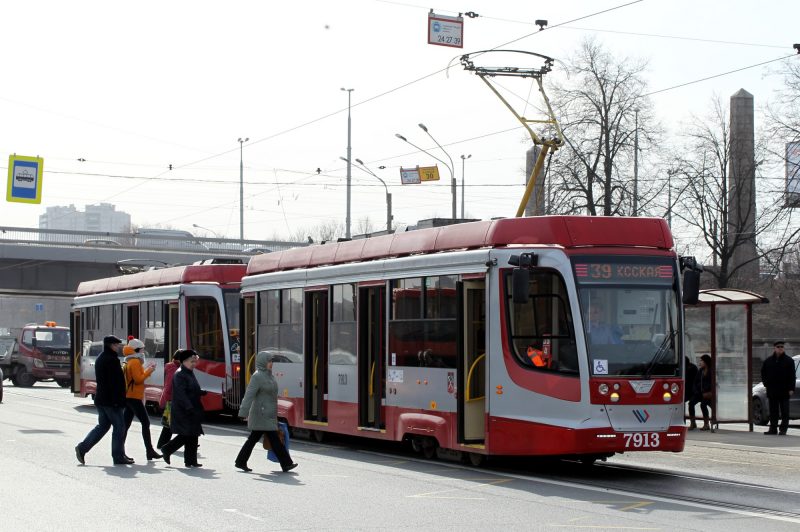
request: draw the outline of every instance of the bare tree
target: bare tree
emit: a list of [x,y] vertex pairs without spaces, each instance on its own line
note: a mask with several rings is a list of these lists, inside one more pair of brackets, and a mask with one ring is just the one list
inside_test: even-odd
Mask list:
[[792,58],[784,63],[779,73],[783,77],[784,85],[776,94],[775,102],[767,106],[766,113],[769,132],[785,142],[800,141],[800,63]]
[[[552,102],[565,136],[565,146],[553,158],[549,170],[551,212],[568,213],[585,213],[591,215],[622,215],[632,213],[634,188],[633,172],[634,138],[638,130],[640,153],[646,153],[658,135],[659,128],[654,119],[651,103],[644,95],[647,85],[644,75],[647,64],[645,60],[626,58],[618,59],[594,39],[584,41],[576,54],[568,63],[569,81],[554,88]],[[651,198],[654,194],[642,188],[637,197]]]
[[[760,175],[759,167],[741,170],[756,170],[756,188],[739,187],[738,194],[756,194],[760,188],[761,196],[754,202],[748,197],[733,203],[731,193],[737,185],[730,174],[732,154],[736,149],[732,141],[727,109],[718,98],[713,98],[711,110],[707,116],[694,118],[687,128],[684,137],[684,147],[676,157],[669,172],[676,198],[676,206],[670,213],[682,225],[697,234],[696,248],[703,244],[710,252],[712,264],[706,269],[714,279],[717,287],[723,288],[743,283],[737,276],[754,261],[759,261],[773,271],[779,268],[788,250],[797,243],[798,230],[792,228],[791,211],[783,208],[780,200],[781,192]],[[734,260],[737,250],[750,244],[755,238],[756,254],[745,260]],[[757,212],[749,212],[751,204],[757,204]],[[757,146],[756,153],[763,153],[763,148]]]

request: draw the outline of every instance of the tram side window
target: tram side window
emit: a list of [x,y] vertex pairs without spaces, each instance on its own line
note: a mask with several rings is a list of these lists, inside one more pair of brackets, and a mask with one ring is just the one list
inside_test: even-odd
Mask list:
[[84,356],[98,356],[103,350],[102,338],[105,336],[99,327],[99,307],[89,307],[81,310],[81,335],[82,347]]
[[402,279],[392,282],[392,314],[389,324],[389,347],[397,366],[410,366],[454,368],[457,362],[456,351],[457,319],[456,304],[456,277],[450,276]]
[[289,289],[285,290],[271,290],[258,293],[258,328],[257,351],[264,351],[277,356],[276,362],[302,363],[302,289]]
[[332,289],[331,306],[330,343],[329,364],[334,365],[356,365],[356,315],[355,311],[356,305],[356,289],[354,284],[333,285]]
[[578,374],[578,357],[567,291],[562,278],[556,272],[536,271],[531,274],[528,303],[522,304],[514,303],[511,294],[512,286],[510,274],[506,277],[508,320],[513,351],[521,364],[536,370],[574,374]]
[[194,297],[188,299],[188,316],[190,347],[196,351],[202,359],[217,362],[225,362],[225,353],[223,336],[224,332],[217,301],[210,297]]
[[159,301],[150,301],[143,303],[139,310],[141,314],[140,319],[143,323],[143,338],[139,338],[145,343],[145,350],[148,355],[160,358],[165,358],[165,301],[161,300]]

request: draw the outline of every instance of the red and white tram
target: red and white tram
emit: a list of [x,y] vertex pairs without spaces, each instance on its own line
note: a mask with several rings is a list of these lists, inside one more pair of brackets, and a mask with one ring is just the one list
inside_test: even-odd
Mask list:
[[147,403],[158,403],[163,385],[164,365],[178,347],[195,349],[200,356],[195,373],[203,389],[208,392],[202,399],[206,411],[220,411],[238,408],[240,397],[239,374],[239,326],[240,284],[247,266],[239,264],[200,264],[151,270],[134,274],[80,283],[72,310],[73,352],[73,392],[83,397],[95,393],[94,362],[102,350],[102,340],[105,335],[114,334],[121,338],[131,335],[145,342],[146,363],[155,362],[158,367],[146,382],[145,399]]
[[255,352],[268,351],[277,355],[273,370],[280,386],[279,415],[293,427],[309,430],[317,437],[332,432],[389,440],[408,440],[425,454],[462,452],[477,462],[485,455],[571,455],[590,460],[628,451],[682,451],[685,438],[683,411],[683,319],[679,270],[684,265],[674,251],[671,233],[663,219],[548,216],[476,222],[294,249],[252,257],[242,284],[247,379]]

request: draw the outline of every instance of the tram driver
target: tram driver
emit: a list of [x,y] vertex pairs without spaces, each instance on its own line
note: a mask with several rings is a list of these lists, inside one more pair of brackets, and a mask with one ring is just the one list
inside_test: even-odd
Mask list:
[[587,329],[589,336],[590,343],[595,345],[599,344],[603,345],[612,344],[622,344],[622,329],[618,326],[612,325],[606,317],[601,306],[597,303],[590,303],[589,308],[588,315],[586,320],[588,324]]

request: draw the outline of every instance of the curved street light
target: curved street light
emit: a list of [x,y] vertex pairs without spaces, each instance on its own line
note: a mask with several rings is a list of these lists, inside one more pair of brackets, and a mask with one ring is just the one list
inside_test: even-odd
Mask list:
[[362,170],[368,173],[379,180],[383,185],[385,189],[387,209],[387,213],[386,228],[387,234],[391,232],[392,212],[392,200],[391,193],[389,193],[388,188],[384,180],[367,167],[364,162],[360,159],[356,158],[355,160],[358,164]]
[[[419,123],[418,125],[435,143],[439,148],[448,158],[450,162],[450,166],[448,166],[451,176],[452,204],[452,217],[456,219],[457,203],[457,187],[456,180],[454,176],[454,164],[451,156],[432,135],[423,123]],[[462,219],[464,214],[463,209],[463,189],[462,192]],[[447,166],[444,162],[445,166]]]
[[465,190],[465,163],[466,159],[468,159],[472,157],[471,153],[467,155],[461,154],[460,159],[461,157],[462,163],[462,180],[461,193],[462,191],[461,198],[461,218],[464,219],[465,217],[465,196],[464,198]]
[[451,177],[452,205],[452,218],[456,219],[457,215],[456,210],[456,193],[455,180],[452,168],[443,160],[437,157],[428,151],[418,146],[399,133],[394,134],[399,139],[409,144],[416,149],[428,155],[441,163],[449,170]]
[[192,227],[207,231],[213,234],[215,238],[221,239],[225,238],[221,236],[217,232],[208,228],[195,223],[194,224],[193,222]]
[[243,175],[243,144],[248,141],[249,141],[249,137],[242,139],[241,137],[237,139],[240,144],[240,240],[244,240],[244,236],[243,229],[244,225],[243,218]]
[[351,236],[351,96],[354,89],[342,87],[339,90],[347,92],[348,98],[347,132],[347,169],[346,192],[346,232],[345,237],[350,240]]

